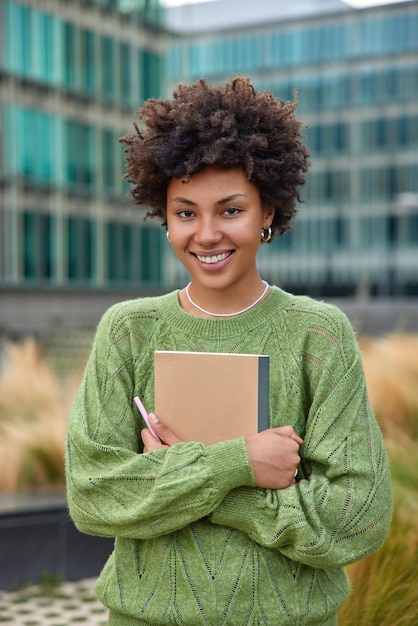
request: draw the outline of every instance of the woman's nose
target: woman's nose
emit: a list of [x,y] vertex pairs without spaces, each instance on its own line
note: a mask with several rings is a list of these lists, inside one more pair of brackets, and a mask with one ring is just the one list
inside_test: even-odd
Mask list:
[[211,219],[204,220],[199,220],[196,229],[194,240],[198,243],[207,245],[218,242],[222,239],[222,234],[216,221]]

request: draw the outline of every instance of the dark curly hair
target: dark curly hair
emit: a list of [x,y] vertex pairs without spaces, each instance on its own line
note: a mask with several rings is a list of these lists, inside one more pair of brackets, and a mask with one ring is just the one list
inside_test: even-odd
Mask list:
[[241,167],[250,181],[258,187],[263,207],[276,207],[271,232],[281,234],[290,229],[290,222],[296,212],[296,201],[302,202],[298,189],[305,183],[309,153],[301,141],[301,122],[294,113],[298,102],[286,103],[277,99],[269,92],[257,92],[247,78],[238,77],[220,86],[211,86],[203,79],[192,85],[179,85],[173,94],[173,99],[149,99],[138,112],[139,121],[143,123],[141,128],[134,122],[135,132],[121,137],[120,142],[126,144],[126,178],[132,185],[130,191],[135,203],[150,207],[147,216],[160,218],[165,226],[167,186],[172,178],[188,178],[205,166],[215,164],[223,168]]

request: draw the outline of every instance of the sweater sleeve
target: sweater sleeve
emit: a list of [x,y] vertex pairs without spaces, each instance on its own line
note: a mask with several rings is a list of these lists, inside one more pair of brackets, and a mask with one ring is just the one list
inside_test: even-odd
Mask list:
[[304,441],[300,452],[302,460],[299,481],[287,489],[273,490],[238,488],[228,494],[210,517],[213,523],[234,527],[244,532],[260,545],[277,550],[292,560],[318,568],[339,567],[361,559],[379,548],[386,536],[390,525],[392,506],[389,465],[380,430],[368,402],[361,360],[356,341],[350,328],[345,326],[345,355],[336,349],[315,383],[314,395],[307,420]]
[[133,405],[135,360],[129,347],[130,342],[129,333],[124,330],[115,333],[112,310],[102,318],[88,363],[70,415],[66,443],[66,470],[68,503],[71,516],[78,530],[89,534],[114,537],[151,538],[174,531],[209,514],[222,500],[229,491],[239,486],[254,486],[254,477],[243,438],[207,446],[197,443],[180,443],[175,446],[141,454],[140,432],[142,423],[134,413]]

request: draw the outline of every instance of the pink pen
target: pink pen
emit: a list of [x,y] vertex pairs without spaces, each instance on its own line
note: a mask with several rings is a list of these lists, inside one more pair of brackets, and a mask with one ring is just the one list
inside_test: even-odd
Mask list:
[[152,427],[146,410],[139,397],[137,396],[133,398],[135,402],[140,411],[141,414],[150,432],[156,440],[160,442],[160,443],[164,443],[162,441],[155,432]]

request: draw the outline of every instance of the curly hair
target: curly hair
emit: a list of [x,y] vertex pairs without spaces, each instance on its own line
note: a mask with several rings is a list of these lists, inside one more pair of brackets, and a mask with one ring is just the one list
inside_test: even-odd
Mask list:
[[275,207],[271,233],[282,234],[291,228],[290,223],[296,212],[296,202],[303,202],[298,189],[304,184],[309,164],[309,152],[301,141],[301,122],[294,113],[298,102],[287,103],[275,98],[269,91],[257,92],[247,78],[238,77],[220,86],[210,86],[204,78],[191,85],[179,85],[173,94],[173,99],[149,99],[138,112],[138,120],[142,125],[134,123],[135,132],[121,137],[120,142],[126,144],[126,178],[131,184],[130,190],[134,203],[151,207],[146,216],[159,218],[165,226],[165,219],[167,186],[172,178],[189,178],[204,167],[215,164],[223,168],[241,167],[249,180],[258,188],[263,207]]

